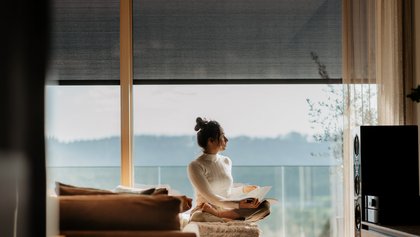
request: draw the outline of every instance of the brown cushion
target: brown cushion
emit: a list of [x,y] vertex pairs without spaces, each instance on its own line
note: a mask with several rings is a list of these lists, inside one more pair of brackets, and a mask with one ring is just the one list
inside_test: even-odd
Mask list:
[[153,196],[147,195],[83,195],[59,196],[60,218],[60,230],[180,230],[180,222],[179,217],[181,201],[179,198],[165,195],[157,195]]
[[112,192],[113,191],[99,189],[83,187],[79,187],[58,182],[56,182],[56,191],[57,195],[61,196],[68,195],[95,195],[112,194],[116,194]]
[[[61,196],[72,195],[102,195],[106,194],[110,195],[121,194],[129,194],[127,193],[121,192],[123,193],[117,193],[107,190],[93,188],[83,187],[79,187],[62,183],[58,182],[56,182],[56,191],[57,195]],[[168,190],[165,188],[150,188],[135,194],[154,195],[168,194]]]
[[152,188],[153,190],[154,191],[150,194],[153,195],[166,195],[168,194],[168,190],[165,188]]
[[174,196],[174,197],[179,199],[181,201],[180,208],[180,212],[184,212],[190,209],[191,209],[192,205],[192,199],[184,195],[180,196]]

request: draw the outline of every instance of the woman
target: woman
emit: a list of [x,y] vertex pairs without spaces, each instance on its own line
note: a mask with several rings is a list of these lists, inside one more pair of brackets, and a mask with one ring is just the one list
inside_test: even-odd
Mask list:
[[198,117],[196,121],[195,131],[197,131],[197,141],[199,146],[203,149],[203,153],[190,163],[188,167],[188,175],[196,195],[196,205],[191,214],[193,214],[198,211],[206,212],[218,217],[231,220],[240,220],[257,221],[267,216],[270,212],[269,203],[266,201],[260,202],[256,199],[246,199],[239,201],[229,201],[228,197],[233,194],[246,193],[254,190],[258,186],[251,186],[233,187],[233,180],[231,172],[232,164],[229,158],[218,153],[226,149],[228,140],[225,135],[223,129],[217,121],[212,120],[208,121]]

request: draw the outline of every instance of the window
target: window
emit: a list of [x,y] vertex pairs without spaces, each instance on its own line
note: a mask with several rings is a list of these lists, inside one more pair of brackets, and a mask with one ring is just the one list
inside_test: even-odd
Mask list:
[[[175,190],[192,197],[192,188],[186,175],[186,166],[200,151],[195,141],[194,120],[198,115],[221,121],[230,139],[227,154],[234,162],[233,174],[235,181],[274,186],[269,195],[279,199],[281,204],[273,207],[272,215],[261,223],[265,236],[341,236],[343,232],[343,193],[341,140],[342,118],[338,108],[342,108],[341,68],[341,0],[277,0],[250,1],[246,0],[197,1],[187,0],[133,0],[133,6],[134,146],[135,185],[168,185]],[[53,43],[50,84],[47,88],[47,118],[49,181],[57,180],[79,185],[113,189],[119,183],[120,163],[120,152],[119,45],[119,1],[98,1],[80,2],[57,0],[55,4]]]
[[48,185],[49,189],[53,189],[55,180],[75,185],[102,188],[115,188],[120,182],[120,91],[118,86],[109,86],[119,84],[119,1],[85,1],[57,0],[52,2],[52,29],[51,40],[52,44],[48,83],[46,90],[46,117]]
[[58,181],[81,186],[103,188],[114,188],[119,184],[120,178],[120,132],[119,87],[115,86],[47,86],[46,95],[47,106],[46,117],[47,151],[48,183],[50,188],[54,188],[54,182]]
[[[261,224],[265,236],[317,236],[324,234],[335,236],[342,236],[342,165],[341,140],[328,139],[342,136],[342,111],[330,108],[342,108],[342,86],[329,83],[341,83],[341,1],[272,1],[224,0],[220,1],[162,0],[137,0],[133,5],[134,85],[134,149],[135,183],[140,184],[165,184],[176,190],[189,195],[194,195],[186,173],[186,166],[200,151],[196,143],[193,129],[195,118],[200,115],[220,121],[230,139],[226,155],[232,157],[234,181],[274,186],[269,195],[281,200],[281,204],[273,207],[273,214]],[[326,121],[317,114],[320,110],[333,116]]]
[[[342,92],[342,85],[169,85],[163,86],[143,85],[134,87],[134,151],[135,181],[136,185],[161,185],[168,186],[175,191],[193,197],[194,193],[187,176],[186,165],[200,154],[193,128],[196,116],[204,116],[218,120],[222,125],[229,140],[227,150],[223,153],[233,159],[233,175],[235,182],[272,186],[269,196],[277,198],[281,204],[272,206],[272,215],[260,224],[266,236],[296,236],[302,233],[317,237],[329,225],[339,223],[342,219],[335,217],[342,211],[337,199],[341,198],[341,175],[342,156],[337,157],[333,151],[338,144],[341,149],[341,142],[315,138],[325,131],[326,125],[332,134],[342,132],[342,116],[336,111],[330,111],[330,122],[326,124],[316,118],[315,109],[329,110],[327,106],[320,108],[311,107],[311,104],[333,104]],[[337,183],[339,190],[334,189]]]

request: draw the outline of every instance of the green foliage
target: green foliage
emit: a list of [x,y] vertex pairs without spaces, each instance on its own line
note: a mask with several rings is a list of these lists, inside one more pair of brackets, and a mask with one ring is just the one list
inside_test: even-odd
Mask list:
[[318,56],[315,52],[311,52],[311,57],[317,65],[318,67],[318,73],[322,79],[329,79],[329,77],[328,73],[326,69],[326,66],[320,61]]
[[[340,87],[329,84],[324,91],[328,96],[325,101],[318,101],[314,102],[309,99],[307,101],[309,108],[309,118],[313,129],[318,129],[318,133],[313,136],[314,140],[318,142],[326,142],[330,143],[329,150],[331,154],[319,154],[313,153],[313,157],[331,155],[337,160],[341,160],[342,156],[343,130],[342,120],[344,112],[343,95],[342,87]],[[325,65],[320,61],[318,56],[315,52],[311,52],[311,57],[318,66],[318,73],[322,79],[330,79]]]
[[418,103],[419,101],[420,103],[420,85],[418,86],[416,87],[418,88],[414,88],[410,89],[413,91],[411,93],[406,96],[411,99],[413,101]]
[[[343,144],[343,126],[345,106],[344,103],[345,97],[344,92],[344,88],[339,86],[328,84],[327,89],[324,90],[327,96],[326,101],[312,101],[308,98],[307,101],[309,108],[309,118],[313,129],[318,129],[318,133],[313,136],[316,141],[321,142],[329,142],[331,155],[337,160],[342,160]],[[355,116],[353,121],[355,126],[366,124],[377,124],[377,113],[376,106],[372,106],[376,103],[376,98],[375,85],[363,84],[354,84],[349,87],[352,91],[347,91],[346,97],[348,97],[349,103],[352,107],[352,112]],[[320,60],[318,56],[315,52],[311,52],[311,57],[318,67],[318,73],[322,79],[329,79],[328,73],[325,65]],[[313,156],[320,156],[320,154],[313,154]]]

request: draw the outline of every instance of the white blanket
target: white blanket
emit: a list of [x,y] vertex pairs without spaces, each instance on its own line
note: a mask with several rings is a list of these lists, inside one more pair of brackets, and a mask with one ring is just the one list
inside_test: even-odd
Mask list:
[[183,231],[188,232],[192,232],[196,233],[197,237],[244,237],[242,236],[251,237],[256,237],[260,236],[260,231],[257,224],[253,223],[249,223],[242,221],[231,221],[229,222],[191,222],[186,225],[183,229]]

